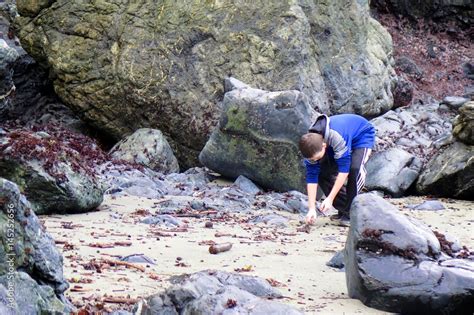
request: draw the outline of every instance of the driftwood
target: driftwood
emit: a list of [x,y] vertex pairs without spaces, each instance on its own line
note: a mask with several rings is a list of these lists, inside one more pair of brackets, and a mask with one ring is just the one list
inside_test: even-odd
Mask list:
[[131,304],[135,304],[139,300],[135,298],[119,297],[106,296],[101,300],[106,303],[113,303],[126,304],[130,305]]
[[210,246],[209,248],[209,252],[212,254],[217,254],[222,252],[229,251],[232,247],[232,243],[222,243],[220,244],[215,244]]
[[145,271],[145,268],[141,266],[127,262],[123,261],[119,261],[115,260],[103,259],[105,260],[101,261],[112,266],[116,265],[120,265],[125,266],[130,268],[134,268],[143,272]]

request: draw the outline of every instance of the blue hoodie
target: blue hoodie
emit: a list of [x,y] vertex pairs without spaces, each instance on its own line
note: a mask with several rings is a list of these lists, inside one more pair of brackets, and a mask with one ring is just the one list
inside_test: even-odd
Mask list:
[[[328,146],[326,154],[335,159],[338,169],[340,173],[349,173],[351,162],[351,154],[353,149],[362,148],[373,148],[375,140],[375,130],[371,123],[363,117],[353,114],[342,114],[329,117],[325,115],[320,115],[316,120],[309,130],[309,132],[313,132],[321,134]],[[318,183],[318,179],[320,171],[320,161],[312,162],[305,158],[304,162],[306,167],[306,183]]]

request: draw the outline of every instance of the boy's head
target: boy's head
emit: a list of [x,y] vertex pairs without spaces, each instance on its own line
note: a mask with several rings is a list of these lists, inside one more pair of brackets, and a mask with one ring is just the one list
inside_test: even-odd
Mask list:
[[303,156],[307,159],[312,161],[316,161],[320,160],[324,156],[326,148],[326,144],[321,134],[315,133],[310,132],[303,135],[299,142],[299,148]]

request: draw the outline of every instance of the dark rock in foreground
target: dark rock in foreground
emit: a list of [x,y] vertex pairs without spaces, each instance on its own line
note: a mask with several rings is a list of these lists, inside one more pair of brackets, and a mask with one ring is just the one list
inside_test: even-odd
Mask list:
[[287,305],[267,300],[266,298],[278,298],[282,295],[277,291],[265,280],[256,277],[241,275],[219,271],[207,270],[188,275],[176,277],[171,281],[175,284],[163,293],[151,296],[137,303],[134,307],[134,314],[164,315],[179,314],[252,314],[256,315],[279,314],[283,315],[304,314],[300,311]]
[[345,250],[346,281],[350,298],[360,299],[365,305],[386,311],[407,314],[472,314],[474,307],[474,261],[467,259],[456,259],[448,256],[445,239],[439,233],[435,234],[425,225],[400,213],[395,206],[372,194],[363,194],[356,197],[351,209],[351,224]]
[[[62,294],[69,286],[63,276],[63,263],[62,256],[56,248],[54,241],[44,229],[25,197],[21,195],[17,185],[0,177],[0,230],[3,231],[0,235],[0,280],[0,296],[1,298],[2,285],[6,288],[14,286],[12,295],[14,302],[14,308],[18,314],[38,314],[42,311],[47,313],[62,312],[70,312],[69,305]],[[0,298],[0,304],[9,302],[7,300]]]

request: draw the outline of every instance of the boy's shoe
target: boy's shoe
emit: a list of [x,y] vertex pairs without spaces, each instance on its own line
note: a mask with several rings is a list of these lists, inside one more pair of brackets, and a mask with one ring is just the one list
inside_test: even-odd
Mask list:
[[344,216],[344,215],[340,217],[338,221],[339,225],[345,227],[350,227],[350,218],[346,216]]
[[348,227],[350,226],[350,218],[347,216],[343,214],[338,214],[340,213],[333,215],[330,216],[330,220],[332,221],[336,221],[337,222],[339,226]]
[[336,214],[332,215],[329,217],[331,221],[336,221],[340,219],[341,215],[339,214]]

